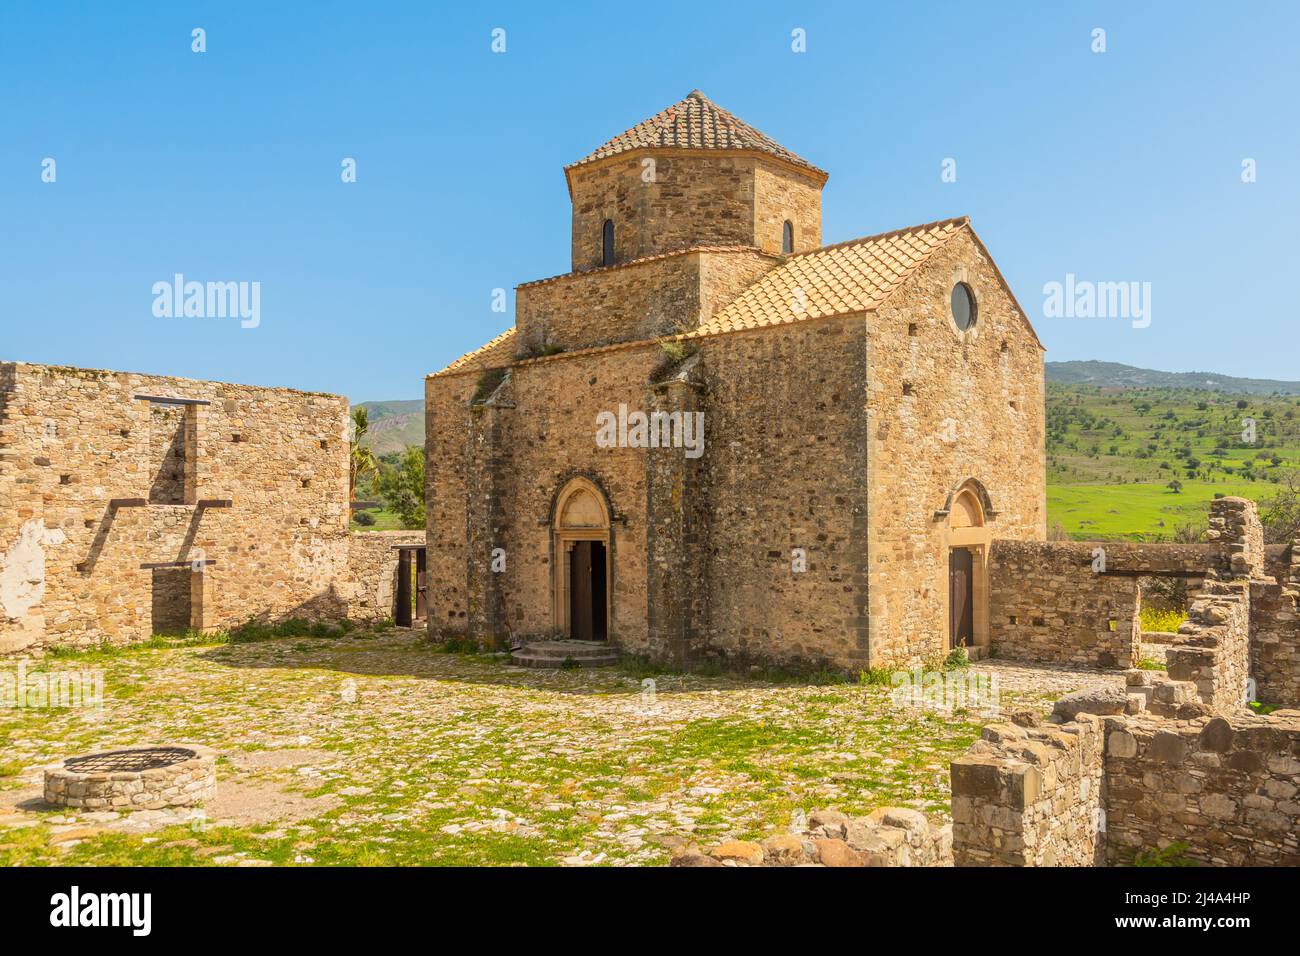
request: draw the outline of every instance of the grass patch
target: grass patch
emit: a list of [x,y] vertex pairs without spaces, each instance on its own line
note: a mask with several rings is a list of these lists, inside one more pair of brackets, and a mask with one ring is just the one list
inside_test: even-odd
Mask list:
[[[372,509],[360,509],[353,512],[350,527],[350,531],[357,532],[406,530],[401,517],[394,512],[385,508],[376,508]],[[363,514],[368,517],[357,520]]]
[[1136,867],[1189,867],[1199,865],[1196,861],[1189,858],[1185,855],[1190,845],[1183,841],[1175,841],[1165,848],[1142,850],[1137,853],[1132,864]]
[[298,618],[292,618],[272,624],[249,621],[229,632],[229,642],[235,644],[245,644],[289,637],[335,638],[344,636],[352,632],[356,626],[344,618],[333,624],[320,621],[313,622]]

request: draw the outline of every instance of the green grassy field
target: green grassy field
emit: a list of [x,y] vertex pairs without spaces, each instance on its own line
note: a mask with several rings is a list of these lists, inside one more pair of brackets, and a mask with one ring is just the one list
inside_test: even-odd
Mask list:
[[[1264,501],[1277,493],[1284,476],[1300,468],[1300,396],[1242,396],[1175,388],[1118,389],[1050,383],[1047,388],[1048,526],[1059,524],[1073,539],[1126,538],[1152,540],[1172,538],[1180,525],[1204,526],[1209,504],[1215,495],[1238,495]],[[1254,421],[1254,441],[1248,440],[1246,418]],[[1173,480],[1181,485],[1177,493],[1168,486]]]
[[400,517],[388,509],[363,509],[375,518],[375,524],[363,525],[355,520],[358,512],[354,512],[350,526],[350,530],[354,532],[402,530],[403,526]]

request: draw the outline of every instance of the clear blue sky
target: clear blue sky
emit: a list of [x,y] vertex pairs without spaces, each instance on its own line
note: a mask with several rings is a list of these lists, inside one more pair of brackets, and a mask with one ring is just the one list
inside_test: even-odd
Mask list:
[[[823,199],[826,242],[969,213],[1056,360],[1098,358],[1154,368],[1300,379],[1296,300],[1300,164],[1300,4],[1141,3],[556,4],[151,2],[91,3],[3,1],[0,28],[0,357],[336,391],[356,401],[420,397],[422,376],[509,326],[511,317],[490,311],[492,289],[514,285],[569,269],[569,205],[561,166],[696,88],[831,174]],[[180,272],[193,279],[261,282],[261,327],[242,330],[234,320],[154,318],[152,284]],[[1043,318],[1043,284],[1073,273],[1084,280],[1152,282],[1152,322]],[[342,158],[357,159],[358,183],[340,182]],[[1107,29],[1107,53],[1090,52],[1092,28]],[[207,30],[207,53],[191,53],[191,28]],[[943,158],[957,159],[957,183],[939,181]],[[507,53],[490,52],[492,28],[507,30]],[[1241,183],[1241,160],[1256,159],[1258,182]],[[43,158],[57,160],[57,183],[40,182]],[[807,53],[790,52],[793,28],[806,29]]]

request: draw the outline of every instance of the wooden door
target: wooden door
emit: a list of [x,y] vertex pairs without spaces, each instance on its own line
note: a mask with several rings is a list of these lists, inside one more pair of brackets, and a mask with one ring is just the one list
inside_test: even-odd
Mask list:
[[427,561],[426,548],[421,547],[415,550],[416,558],[416,573],[415,577],[416,587],[415,618],[418,622],[427,622]]
[[973,567],[972,552],[967,548],[952,548],[950,553],[950,648],[973,645]]
[[603,542],[592,542],[591,555],[591,579],[593,639],[599,641],[607,640],[607,611],[608,599],[607,576],[607,545]]
[[574,543],[570,553],[570,637],[575,640],[584,640],[589,641],[594,639],[594,624],[592,592],[592,541],[579,541]]
[[412,576],[410,556],[410,550],[404,548],[398,550],[398,560],[394,615],[394,621],[397,626],[404,627],[410,627],[412,623],[412,609],[411,592]]

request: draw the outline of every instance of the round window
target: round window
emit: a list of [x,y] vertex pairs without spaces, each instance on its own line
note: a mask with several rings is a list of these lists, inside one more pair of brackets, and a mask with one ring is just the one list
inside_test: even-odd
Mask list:
[[976,303],[973,291],[965,282],[959,282],[954,285],[951,294],[951,309],[953,320],[959,330],[965,331],[974,325],[976,320]]

